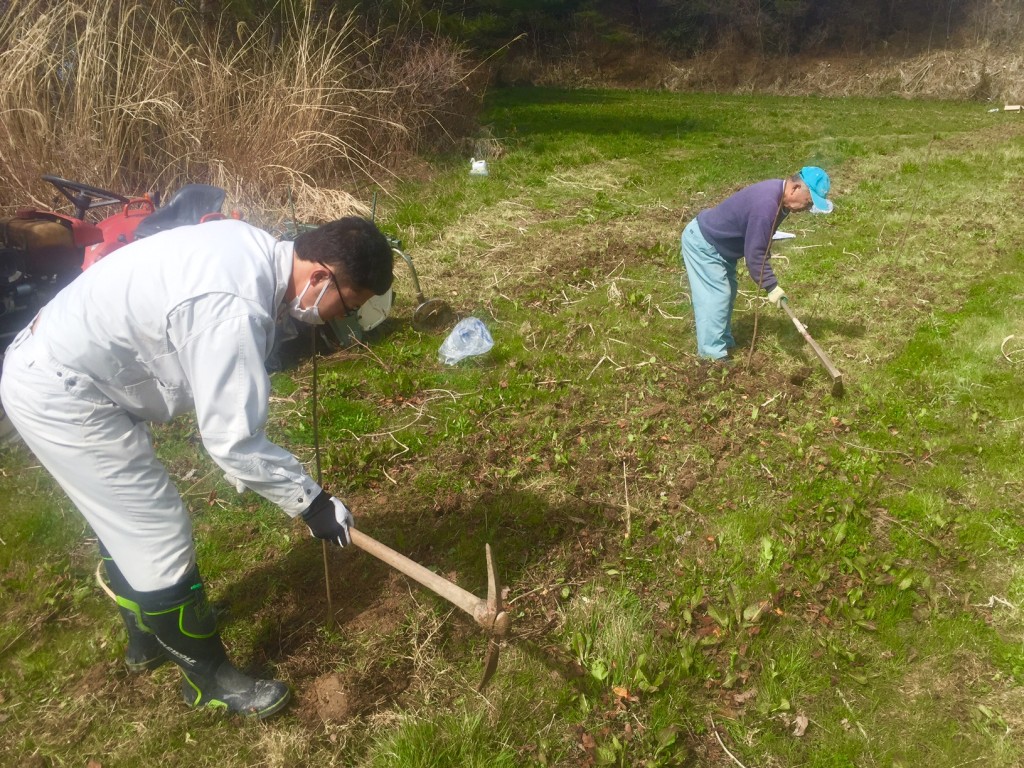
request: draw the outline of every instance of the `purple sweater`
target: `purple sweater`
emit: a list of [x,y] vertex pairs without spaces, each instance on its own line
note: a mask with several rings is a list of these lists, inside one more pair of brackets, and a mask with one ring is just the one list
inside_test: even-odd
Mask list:
[[724,259],[736,261],[744,257],[750,277],[764,290],[772,290],[778,283],[767,257],[773,234],[787,214],[780,205],[785,181],[778,179],[772,179],[753,184],[735,193],[716,206],[701,212],[697,215],[697,222],[703,236],[720,254]]

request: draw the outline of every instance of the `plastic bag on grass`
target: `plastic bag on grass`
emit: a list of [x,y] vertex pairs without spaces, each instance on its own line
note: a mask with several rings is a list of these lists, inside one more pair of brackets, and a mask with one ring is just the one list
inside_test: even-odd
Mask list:
[[482,321],[475,317],[468,317],[457,323],[450,334],[440,346],[438,354],[440,361],[448,365],[453,365],[467,357],[483,354],[490,350],[494,344],[493,339],[489,331]]

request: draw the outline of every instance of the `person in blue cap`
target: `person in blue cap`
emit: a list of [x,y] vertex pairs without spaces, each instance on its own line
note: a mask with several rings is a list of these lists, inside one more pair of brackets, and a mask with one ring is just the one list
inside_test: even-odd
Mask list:
[[829,175],[817,166],[808,166],[786,179],[772,179],[756,183],[738,191],[714,207],[700,212],[684,229],[681,240],[682,259],[689,282],[696,329],[698,355],[711,360],[728,360],[730,351],[736,344],[731,327],[732,314],[738,290],[737,263],[744,259],[750,276],[760,288],[766,291],[768,300],[777,307],[787,298],[770,265],[770,247],[774,233],[789,213],[809,211],[828,214],[834,206],[827,198],[830,188]]

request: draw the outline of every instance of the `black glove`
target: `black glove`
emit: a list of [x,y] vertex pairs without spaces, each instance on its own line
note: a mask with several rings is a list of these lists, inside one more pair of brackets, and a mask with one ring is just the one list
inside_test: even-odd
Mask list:
[[354,520],[351,513],[342,501],[330,495],[325,491],[321,491],[306,510],[302,512],[301,516],[306,523],[312,536],[334,543],[342,548],[351,542],[349,528],[354,526]]

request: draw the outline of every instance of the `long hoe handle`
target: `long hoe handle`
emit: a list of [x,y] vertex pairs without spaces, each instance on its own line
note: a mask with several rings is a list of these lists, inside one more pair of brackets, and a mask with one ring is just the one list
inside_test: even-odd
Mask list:
[[833,394],[841,394],[843,387],[843,381],[842,374],[836,367],[829,356],[811,336],[804,325],[800,321],[789,306],[788,301],[784,299],[780,304],[793,323],[795,327],[812,349],[827,371],[833,383]]

